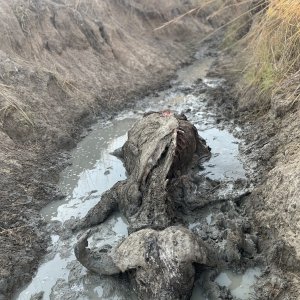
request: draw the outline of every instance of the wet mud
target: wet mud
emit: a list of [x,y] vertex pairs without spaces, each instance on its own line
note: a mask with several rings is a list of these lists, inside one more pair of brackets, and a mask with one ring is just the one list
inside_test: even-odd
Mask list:
[[[235,132],[235,136],[243,141],[239,147],[240,153],[245,158],[244,165],[246,169],[251,192],[240,199],[239,205],[247,216],[258,236],[258,251],[262,265],[266,266],[262,271],[251,297],[255,299],[299,299],[299,258],[297,244],[297,233],[291,234],[291,227],[297,225],[289,219],[297,214],[289,212],[298,207],[294,203],[298,191],[295,176],[297,172],[297,163],[291,169],[287,167],[278,172],[283,165],[293,164],[284,149],[293,148],[298,135],[299,130],[293,130],[296,120],[295,116],[298,112],[294,111],[282,118],[275,117],[273,109],[267,110],[260,106],[259,100],[251,93],[252,98],[256,105],[250,104],[249,99],[243,96],[243,91],[237,91],[237,83],[240,79],[240,73],[233,70],[231,63],[234,58],[231,52],[219,56],[208,74],[211,77],[219,76],[225,79],[222,85],[215,89],[208,91],[210,96],[206,104],[215,112],[226,125],[232,128],[241,126],[242,130]],[[288,153],[296,153],[296,149]]]
[[[260,239],[251,219],[246,213],[243,205],[244,199],[252,192],[253,184],[249,177],[253,172],[253,162],[239,152],[244,143],[241,133],[243,129],[231,122],[223,115],[213,108],[211,104],[216,94],[223,88],[225,80],[221,77],[208,75],[217,53],[212,46],[197,53],[193,64],[182,69],[177,74],[177,78],[170,81],[170,88],[157,92],[139,101],[133,109],[122,112],[109,121],[100,121],[92,127],[88,134],[71,153],[70,165],[60,174],[59,189],[66,195],[63,200],[53,202],[42,210],[52,242],[48,249],[48,253],[42,262],[30,284],[14,295],[14,299],[136,299],[136,295],[127,274],[110,276],[98,275],[87,271],[76,259],[73,253],[73,248],[78,238],[70,228],[76,218],[82,218],[99,201],[102,194],[113,186],[117,181],[125,179],[127,175],[122,162],[111,153],[126,142],[126,134],[135,121],[141,118],[145,112],[156,111],[167,109],[185,114],[190,122],[196,127],[200,136],[204,138],[211,149],[211,159],[191,171],[194,180],[181,180],[173,190],[173,198],[176,204],[176,211],[180,216],[182,225],[214,250],[216,266],[207,268],[196,267],[196,281],[191,299],[251,299],[255,297],[254,288],[257,277],[263,273],[265,260],[259,247]],[[89,247],[98,249],[106,244],[114,245],[129,235],[127,220],[117,211],[107,220],[93,229],[94,234],[89,240]]]

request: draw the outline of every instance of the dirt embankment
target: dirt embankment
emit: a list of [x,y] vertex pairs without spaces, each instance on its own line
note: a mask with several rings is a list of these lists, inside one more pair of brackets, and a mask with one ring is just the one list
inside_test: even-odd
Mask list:
[[252,128],[247,135],[247,145],[245,150],[247,154],[255,158],[257,162],[256,168],[258,177],[258,184],[247,204],[249,208],[265,242],[261,249],[267,253],[270,266],[270,274],[265,274],[258,289],[259,293],[267,299],[299,299],[300,291],[300,204],[300,112],[299,101],[290,100],[290,81],[287,87],[283,85],[281,94],[275,95],[269,99],[269,108],[261,110],[261,99],[252,94],[255,99],[251,105],[251,109],[247,104],[247,98],[241,98],[238,109],[248,112],[242,114],[243,118],[248,118]]
[[299,213],[300,205],[299,201],[300,197],[300,114],[299,97],[293,93],[298,78],[288,78],[282,83],[282,87],[279,92],[263,99],[258,92],[259,88],[254,86],[245,93],[246,85],[241,72],[237,72],[237,66],[243,67],[248,58],[249,53],[242,55],[236,51],[229,51],[220,56],[211,73],[212,76],[222,76],[226,78],[226,85],[214,93],[212,105],[232,120],[241,125],[244,129],[240,136],[246,141],[241,150],[243,154],[252,162],[252,181],[254,188],[251,194],[243,200],[242,206],[256,226],[260,240],[259,248],[264,258],[267,268],[256,286],[256,299],[299,299],[300,291],[300,224]]
[[170,27],[158,32],[153,31],[154,28],[200,4],[198,0],[184,1],[131,1],[124,0],[102,1],[91,0],[77,1],[68,0],[46,1],[10,1],[0,0],[0,42],[0,206],[0,300],[9,298],[13,290],[29,280],[47,246],[46,238],[40,229],[44,225],[37,211],[48,202],[62,197],[56,186],[59,171],[65,166],[66,156],[56,151],[72,148],[80,136],[82,126],[87,126],[98,116],[106,117],[119,109],[129,105],[138,96],[160,87],[179,65],[188,61],[193,51],[193,45],[216,26],[220,25],[231,17],[230,13],[223,14],[221,19],[215,16],[208,17],[223,1],[219,1],[197,15],[189,15],[177,22],[176,27]]

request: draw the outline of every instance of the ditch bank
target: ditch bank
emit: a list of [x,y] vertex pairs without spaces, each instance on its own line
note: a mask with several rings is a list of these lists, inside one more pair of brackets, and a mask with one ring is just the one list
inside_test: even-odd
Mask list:
[[[240,148],[241,154],[247,157],[251,163],[251,172],[249,178],[254,189],[241,203],[256,229],[259,237],[259,250],[264,256],[264,260],[267,267],[260,278],[255,288],[255,299],[299,299],[299,280],[300,276],[299,261],[299,219],[297,219],[299,206],[299,168],[298,157],[300,141],[299,130],[299,101],[291,99],[290,95],[293,88],[293,79],[288,79],[282,87],[281,93],[276,94],[269,98],[263,99],[257,94],[254,88],[247,92],[243,90],[245,83],[241,78],[241,74],[237,69],[242,68],[245,62],[245,57],[235,51],[226,51],[220,55],[209,73],[210,76],[221,76],[225,79],[226,84],[213,92],[209,105],[227,120],[230,120],[243,129],[238,136],[246,142]],[[232,60],[236,62],[237,68],[232,68]]]

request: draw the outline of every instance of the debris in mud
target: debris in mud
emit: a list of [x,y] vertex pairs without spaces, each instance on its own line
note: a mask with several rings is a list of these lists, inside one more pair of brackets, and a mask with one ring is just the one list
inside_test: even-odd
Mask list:
[[152,229],[143,229],[133,233],[114,249],[105,246],[98,250],[98,252],[87,249],[87,239],[89,236],[89,232],[83,235],[78,242],[75,248],[75,252],[76,256],[82,264],[90,270],[101,274],[110,275],[117,274],[121,272],[129,271],[140,299],[189,299],[193,287],[195,271],[192,263],[196,263],[207,266],[215,266],[215,261],[211,251],[199,238],[186,228],[179,226],[171,226],[161,231],[157,231]]
[[[129,178],[117,183],[109,190],[105,192],[97,205],[91,209],[85,218],[75,223],[73,230],[87,228],[104,222],[111,213],[118,209],[125,215],[129,223],[130,235],[116,245],[107,245],[94,249],[88,249],[88,238],[94,232],[90,230],[81,236],[75,247],[75,256],[88,269],[99,274],[110,275],[128,271],[139,299],[189,299],[192,292],[196,271],[201,274],[204,269],[213,268],[214,272],[204,284],[207,288],[207,293],[211,295],[226,295],[230,298],[230,291],[213,283],[219,269],[229,268],[244,269],[259,262],[254,258],[257,254],[257,236],[252,232],[250,223],[240,213],[233,200],[224,203],[216,201],[214,193],[204,194],[208,190],[218,190],[220,183],[201,176],[195,180],[195,174],[201,167],[200,163],[210,158],[210,149],[198,135],[196,128],[184,116],[165,111],[146,113],[144,118],[137,122],[129,132],[127,141],[117,155],[123,159]],[[206,204],[213,203],[218,204],[219,213],[209,218],[209,224],[206,218],[189,229],[181,226],[186,224],[185,214],[193,214],[193,210],[203,207],[202,198],[207,198]],[[194,188],[200,189],[196,195],[202,195],[198,206],[190,206],[189,202]]]
[[129,175],[127,180],[119,182],[110,190],[103,195],[101,201],[89,212],[85,218],[76,224],[77,229],[86,228],[101,223],[107,218],[110,213],[118,208],[127,218],[130,224],[130,230],[135,231],[144,228],[164,229],[174,222],[175,213],[173,203],[168,194],[169,184],[172,179],[181,177],[188,169],[190,165],[200,159],[207,159],[210,155],[209,149],[206,145],[204,140],[199,138],[196,128],[187,121],[184,115],[175,115],[169,112],[161,113],[148,113],[142,120],[138,121],[128,134],[128,140],[123,147],[122,152],[125,167]]
[[135,271],[133,276],[140,299],[188,299],[191,293],[193,285],[194,271],[193,263],[197,262],[204,265],[209,265],[210,258],[203,242],[187,229],[179,227],[169,227],[176,223],[176,213],[173,201],[168,192],[172,179],[182,177],[191,165],[197,163],[201,160],[209,158],[210,152],[203,139],[199,137],[196,128],[188,121],[184,115],[177,115],[169,111],[147,113],[142,120],[138,121],[128,133],[128,140],[122,148],[122,157],[129,176],[127,180],[119,182],[102,196],[101,200],[87,215],[84,219],[76,224],[76,229],[89,227],[103,222],[117,207],[127,217],[132,234],[116,247],[105,246],[95,252],[86,249],[89,233],[84,234],[75,247],[75,253],[78,260],[87,268],[100,274],[116,274],[128,270]]

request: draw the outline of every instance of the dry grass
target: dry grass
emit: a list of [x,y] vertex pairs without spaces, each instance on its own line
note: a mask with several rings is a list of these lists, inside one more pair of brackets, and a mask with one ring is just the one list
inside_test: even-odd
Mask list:
[[[197,16],[204,10],[208,7],[218,3],[221,1],[215,0],[205,0],[200,3],[202,4],[197,6],[183,14],[179,15],[178,17],[174,18],[160,26],[154,29],[157,31],[165,28],[171,25],[175,25],[181,20],[187,16],[192,15]],[[211,13],[207,18],[207,19],[211,19],[219,16],[223,13],[231,9],[237,9],[242,6],[251,4],[254,0],[242,0],[238,2],[232,1],[223,1],[223,4]],[[233,19],[222,26],[216,29],[212,34],[212,35],[218,31],[240,20],[244,15],[248,14],[253,10],[257,8],[257,5],[256,5],[248,10],[244,11],[240,14],[237,14]]]
[[[297,79],[300,75],[300,0],[243,0],[239,1],[224,1],[224,5],[212,14],[219,15],[229,9],[236,8],[248,4],[248,8],[233,16],[232,20],[221,26],[204,38],[205,40],[219,31],[225,29],[226,33],[223,45],[226,48],[234,48],[238,43],[242,42],[243,46],[248,45],[245,49],[246,55],[249,59],[246,67],[243,71],[247,84],[247,88],[243,87],[244,91],[253,90],[253,86],[257,92],[256,96],[268,98],[282,90],[283,82],[290,87],[288,97],[294,99],[293,103],[300,98],[300,83],[286,84],[288,80]],[[196,7],[158,27],[156,30],[160,30],[169,26],[173,26],[188,15],[196,15],[204,8],[216,2],[216,0],[207,0],[202,2],[201,6]],[[240,34],[244,27],[249,25],[249,18],[253,23],[252,28],[248,34],[240,40],[243,34]],[[211,14],[209,18],[214,17]]]
[[[247,38],[250,46],[250,50],[253,54],[249,65],[246,71],[246,76],[249,86],[259,86],[262,94],[267,94],[271,96],[279,91],[283,82],[299,74],[300,64],[300,1],[296,0],[269,0],[263,15],[259,17],[255,26]],[[295,92],[300,89],[300,85],[293,88]],[[289,95],[299,97],[300,95]]]
[[17,111],[26,123],[33,127],[34,127],[34,123],[22,107],[22,106],[17,99],[17,98],[14,94],[11,87],[6,85],[0,84],[0,100],[1,98],[5,101],[1,101],[0,114],[0,122],[9,112],[13,111]]

